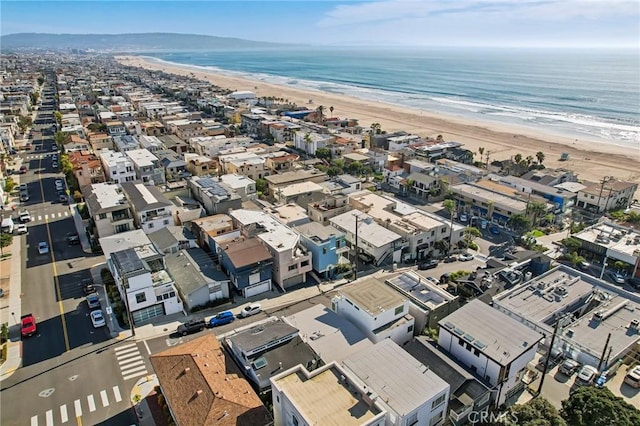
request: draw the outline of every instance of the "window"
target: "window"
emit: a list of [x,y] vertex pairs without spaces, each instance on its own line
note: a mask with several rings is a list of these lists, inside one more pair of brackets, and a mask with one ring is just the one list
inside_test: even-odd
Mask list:
[[169,221],[170,220],[166,219],[164,221],[163,219],[163,224],[165,225],[169,225]]
[[289,271],[292,271],[297,269],[298,268],[297,264],[293,264],[295,265],[290,265],[288,268]]
[[328,251],[326,247],[323,247],[323,254],[327,254],[327,250]]
[[432,402],[432,411],[444,403],[446,397],[446,393],[441,395],[438,398]]
[[304,267],[309,265],[309,260],[304,260],[306,261],[301,262],[301,267]]
[[150,228],[154,228],[154,223],[150,222],[149,224],[148,222],[148,227]]
[[479,350],[474,348],[474,351],[473,352],[476,357],[479,357]]
[[464,341],[461,339],[459,339],[458,342],[459,345],[464,347]]
[[423,241],[423,239],[418,239],[417,242],[417,244],[421,244]]
[[139,293],[135,295],[136,299],[137,304],[138,303],[142,303],[146,301],[146,294],[144,293]]
[[99,214],[98,215],[98,219],[102,220],[106,219],[106,215],[105,213],[101,213]]
[[298,420],[295,415],[292,415],[292,423],[294,426],[298,426],[299,425]]
[[407,426],[411,426],[417,424],[418,422],[418,414],[419,413],[415,412],[407,416],[406,424]]
[[395,309],[395,315],[399,315],[403,313],[404,311],[404,306],[400,306]]
[[412,325],[410,325],[407,330],[407,332],[411,333],[413,330],[414,326]]

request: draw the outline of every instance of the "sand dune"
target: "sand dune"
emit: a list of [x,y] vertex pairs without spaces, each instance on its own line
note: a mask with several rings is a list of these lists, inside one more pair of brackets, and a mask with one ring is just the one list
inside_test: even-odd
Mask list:
[[[605,176],[613,176],[618,179],[640,183],[640,146],[636,149],[610,144],[579,140],[548,134],[539,133],[531,128],[473,121],[442,115],[432,111],[424,111],[378,102],[368,101],[333,93],[299,89],[242,78],[227,76],[210,72],[202,72],[185,67],[157,62],[147,58],[134,56],[118,56],[117,60],[122,64],[183,75],[193,74],[196,78],[206,80],[217,86],[234,90],[249,90],[260,96],[273,96],[286,99],[299,105],[313,109],[324,105],[325,114],[329,114],[329,107],[334,106],[333,116],[357,119],[362,126],[368,127],[373,123],[381,123],[381,129],[389,132],[403,130],[417,135],[435,137],[441,134],[445,140],[462,142],[470,150],[477,153],[480,146],[490,153],[490,159],[507,159],[519,152],[525,158],[540,151],[544,152],[546,158],[544,164],[548,167],[560,167],[572,170],[583,180],[597,181]],[[559,162],[561,154],[567,152],[570,156],[569,161]]]

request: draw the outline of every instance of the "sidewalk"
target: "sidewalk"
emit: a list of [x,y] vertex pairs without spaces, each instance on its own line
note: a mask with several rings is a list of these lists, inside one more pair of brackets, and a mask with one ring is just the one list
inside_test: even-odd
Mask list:
[[[7,359],[0,367],[0,381],[11,376],[22,364],[22,345],[20,328],[21,306],[21,260],[22,238],[19,236],[15,236],[11,245],[3,249],[5,255],[11,253],[10,257],[6,257],[0,260],[0,278],[3,284],[5,295],[1,300],[0,309],[0,323],[9,325],[9,335],[7,355]],[[8,286],[4,285],[8,282]]]
[[[78,234],[79,238],[82,248],[85,253],[92,253],[92,248],[87,236],[86,230],[84,226],[82,217],[81,217],[77,207],[77,204],[73,203],[73,204],[69,203],[69,208],[74,220],[75,227]],[[68,197],[71,199],[71,196]]]

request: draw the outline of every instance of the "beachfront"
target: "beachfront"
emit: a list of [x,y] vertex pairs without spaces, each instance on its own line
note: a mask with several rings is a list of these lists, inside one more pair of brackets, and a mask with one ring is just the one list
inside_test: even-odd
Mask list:
[[[464,120],[453,117],[444,117],[433,112],[415,110],[384,103],[368,101],[333,93],[299,89],[252,80],[197,70],[191,67],[169,64],[138,56],[118,56],[117,60],[122,64],[183,75],[193,75],[217,86],[234,90],[250,90],[260,97],[276,96],[312,108],[322,105],[326,108],[333,106],[333,115],[345,118],[356,118],[363,127],[368,127],[373,123],[380,123],[382,130],[390,132],[401,130],[422,136],[435,137],[440,134],[447,140],[463,142],[470,151],[478,152],[478,148],[483,147],[485,152],[490,152],[490,159],[506,159],[519,153],[526,157],[541,151],[545,153],[544,164],[548,167],[561,167],[573,170],[583,180],[596,181],[610,175],[618,179],[640,183],[640,149],[631,150],[627,147],[581,140],[547,134],[540,134],[528,128]],[[569,153],[569,161],[559,161],[562,153]]]

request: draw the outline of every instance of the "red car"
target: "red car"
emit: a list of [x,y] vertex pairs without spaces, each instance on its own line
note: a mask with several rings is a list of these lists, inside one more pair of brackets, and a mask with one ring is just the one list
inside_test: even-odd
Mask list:
[[23,165],[23,166],[20,167],[19,172],[20,174],[24,174],[27,173],[27,167]]
[[27,337],[36,334],[37,328],[36,321],[34,316],[32,313],[21,316],[21,333],[23,337]]

